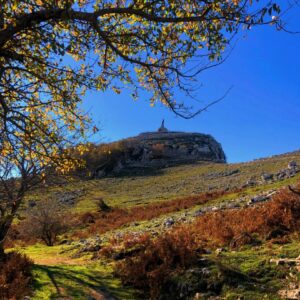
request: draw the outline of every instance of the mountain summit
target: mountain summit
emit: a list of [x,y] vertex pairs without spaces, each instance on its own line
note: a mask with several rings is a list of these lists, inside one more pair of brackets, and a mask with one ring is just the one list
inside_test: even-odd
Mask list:
[[156,131],[142,133],[135,137],[124,139],[118,142],[122,150],[118,152],[118,158],[108,162],[104,162],[96,169],[96,176],[101,177],[107,175],[107,173],[112,173],[116,174],[125,169],[161,168],[168,166],[190,163],[201,161],[209,161],[213,162],[226,163],[226,157],[221,145],[210,135],[199,133],[195,133],[171,131],[166,128],[163,120],[160,128]]

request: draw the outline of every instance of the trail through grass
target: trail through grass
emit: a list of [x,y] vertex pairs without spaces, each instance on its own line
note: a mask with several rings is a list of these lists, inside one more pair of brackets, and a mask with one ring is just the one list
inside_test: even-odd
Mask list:
[[92,262],[88,256],[82,257],[78,259],[74,259],[70,257],[72,250],[69,252],[68,246],[63,247],[59,246],[49,247],[38,244],[37,245],[16,249],[20,252],[24,253],[34,261],[34,266],[33,270],[34,278],[33,287],[34,295],[30,298],[34,300],[63,299],[85,300],[90,299],[101,300],[124,299],[132,300],[137,298],[133,290],[122,286],[120,280],[114,277],[111,265],[104,262]]

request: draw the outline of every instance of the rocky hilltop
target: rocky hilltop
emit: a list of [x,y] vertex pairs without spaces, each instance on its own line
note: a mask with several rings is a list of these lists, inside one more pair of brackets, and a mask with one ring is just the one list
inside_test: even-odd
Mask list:
[[113,161],[103,163],[97,167],[95,177],[101,177],[111,173],[117,174],[126,169],[158,168],[175,165],[200,161],[209,161],[221,163],[226,163],[226,157],[221,145],[210,135],[198,133],[193,133],[169,131],[165,126],[163,121],[160,128],[154,132],[146,132],[134,137],[128,138],[121,141],[122,145],[122,153]]

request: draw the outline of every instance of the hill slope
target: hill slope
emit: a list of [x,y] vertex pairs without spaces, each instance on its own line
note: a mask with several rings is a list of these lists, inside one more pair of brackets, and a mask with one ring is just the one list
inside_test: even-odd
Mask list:
[[[138,176],[132,175],[89,180],[75,180],[69,183],[64,183],[60,186],[45,188],[42,192],[42,194],[52,195],[51,193],[67,192],[81,195],[76,200],[73,209],[80,211],[89,211],[95,209],[95,199],[99,197],[103,197],[109,206],[127,207],[172,199],[214,190],[226,189],[230,189],[243,186],[250,180],[256,181],[258,185],[261,180],[261,174],[275,174],[282,170],[286,169],[290,161],[296,161],[300,166],[300,151],[244,163],[230,164],[225,164],[202,162],[180,166],[165,168]],[[37,200],[41,197],[41,190],[33,194],[28,198]],[[276,185],[285,185],[284,181],[276,181]],[[295,179],[287,180],[294,181]]]
[[[147,299],[154,288],[145,285],[142,294],[139,285],[129,282],[132,287],[124,287],[124,278],[115,275],[115,267],[120,261],[126,265],[127,258],[136,255],[136,262],[146,242],[148,247],[158,239],[165,239],[164,234],[177,234],[177,227],[183,225],[189,237],[188,228],[194,228],[204,215],[208,222],[224,214],[224,218],[233,211],[237,213],[255,209],[260,213],[260,208],[273,199],[280,189],[300,181],[300,172],[290,171],[294,162],[300,166],[300,151],[240,164],[223,164],[204,162],[166,168],[138,176],[134,175],[88,180],[76,180],[38,189],[28,196],[22,210],[22,214],[25,218],[30,208],[45,198],[55,198],[64,204],[64,213],[67,219],[72,221],[72,226],[60,238],[62,244],[53,248],[39,244],[21,247],[19,242],[15,243],[15,247],[30,256],[36,262],[35,271],[36,281],[33,287],[35,293],[33,299],[58,299],[63,296],[69,299],[141,299]],[[189,265],[188,269],[174,265],[174,275],[177,279],[172,278],[174,291],[182,290],[182,295],[178,299],[235,299],[242,297],[246,299],[279,299],[278,290],[284,290],[285,278],[292,271],[295,285],[300,277],[296,270],[286,266],[278,268],[275,263],[269,264],[270,259],[288,258],[293,259],[299,255],[299,237],[294,233],[288,233],[285,240],[281,241],[282,245],[267,241],[256,231],[249,241],[233,251],[226,242],[220,249],[221,244],[208,242],[201,251],[201,259],[207,261],[204,265],[199,264]],[[99,198],[103,198],[105,203],[112,209],[107,212],[98,212]],[[162,299],[171,291],[160,290]],[[209,270],[208,276],[199,275],[205,269]],[[202,281],[205,286],[194,284],[195,280]],[[209,287],[208,281],[216,282],[214,287]],[[259,240],[259,244],[252,244],[254,238]],[[181,240],[172,240],[175,246]],[[191,289],[187,294],[186,288]]]

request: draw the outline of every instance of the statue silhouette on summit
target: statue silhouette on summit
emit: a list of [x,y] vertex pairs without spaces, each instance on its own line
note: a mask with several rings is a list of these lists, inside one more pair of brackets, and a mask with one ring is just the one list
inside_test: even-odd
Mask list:
[[158,132],[168,132],[168,130],[164,125],[164,120],[163,118],[160,128],[159,127]]

